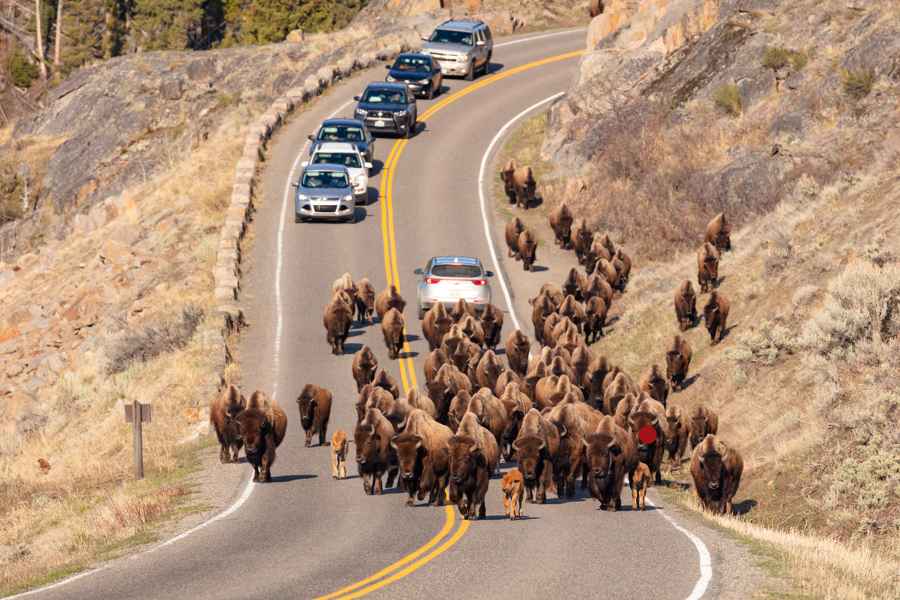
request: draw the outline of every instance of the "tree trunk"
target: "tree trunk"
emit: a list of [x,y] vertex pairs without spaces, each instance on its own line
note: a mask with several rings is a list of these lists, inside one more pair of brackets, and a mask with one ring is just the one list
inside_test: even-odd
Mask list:
[[54,60],[54,69],[58,70],[60,66],[60,60],[62,37],[63,9],[63,0],[57,0],[57,11],[55,27],[55,37]]
[[41,9],[41,0],[35,0],[35,11],[36,33],[36,52],[38,59],[41,78],[46,81],[47,75],[42,32]]

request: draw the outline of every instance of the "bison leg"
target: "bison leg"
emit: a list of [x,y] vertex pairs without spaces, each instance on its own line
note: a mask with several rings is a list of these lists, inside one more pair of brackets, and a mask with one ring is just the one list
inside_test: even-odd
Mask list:
[[365,495],[372,495],[371,475],[364,473],[363,472],[362,477]]
[[376,473],[374,476],[373,494],[377,495],[381,495],[383,492],[383,483],[382,479],[383,473]]
[[485,519],[486,517],[486,503],[484,498],[482,498],[480,504],[479,512],[478,515],[479,519]]
[[387,472],[387,482],[386,486],[389,488],[394,486],[395,479],[397,479],[399,472],[399,466],[390,466]]
[[639,499],[639,490],[632,488],[632,509],[634,510],[638,510],[640,504]]
[[309,430],[305,431],[305,447],[310,447],[311,445],[311,441],[313,433],[312,430]]

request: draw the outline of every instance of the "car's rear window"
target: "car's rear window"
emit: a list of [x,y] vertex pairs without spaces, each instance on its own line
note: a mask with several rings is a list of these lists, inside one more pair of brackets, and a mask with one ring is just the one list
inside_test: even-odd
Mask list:
[[476,265],[452,264],[444,264],[442,265],[432,265],[431,274],[436,277],[471,278],[482,277],[482,269]]
[[364,139],[362,130],[358,127],[350,126],[328,126],[320,128],[318,140],[323,141],[356,142],[360,142]]
[[342,152],[316,152],[313,160],[313,164],[336,164],[345,166],[349,168],[361,168],[362,166],[358,155]]

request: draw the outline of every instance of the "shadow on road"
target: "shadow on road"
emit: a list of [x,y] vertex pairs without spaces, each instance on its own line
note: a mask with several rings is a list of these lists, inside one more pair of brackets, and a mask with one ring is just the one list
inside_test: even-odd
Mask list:
[[752,499],[747,499],[733,505],[734,514],[740,516],[748,513],[759,504],[757,501]]
[[272,476],[270,483],[286,483],[298,480],[302,480],[318,478],[316,475],[308,474],[297,474],[295,475],[290,475]]

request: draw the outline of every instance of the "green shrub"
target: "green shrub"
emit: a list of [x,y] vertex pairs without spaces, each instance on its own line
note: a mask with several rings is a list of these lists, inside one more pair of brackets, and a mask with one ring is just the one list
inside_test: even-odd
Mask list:
[[808,62],[808,57],[805,52],[786,49],[782,47],[767,47],[763,55],[762,63],[764,67],[777,70],[787,67],[789,65],[795,70],[800,70],[805,67]]
[[21,88],[28,88],[39,75],[39,69],[37,65],[31,62],[27,56],[18,50],[16,50],[9,57],[7,67],[14,85]]
[[716,105],[728,114],[732,116],[737,116],[741,114],[742,110],[742,101],[739,88],[733,84],[727,84],[720,87],[715,91],[714,98]]
[[870,70],[861,70],[857,71],[847,70],[842,71],[842,79],[844,92],[855,100],[860,100],[868,95],[872,90],[875,80],[875,76],[874,71]]

